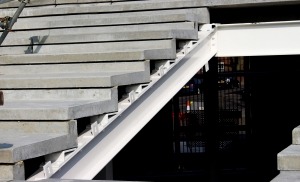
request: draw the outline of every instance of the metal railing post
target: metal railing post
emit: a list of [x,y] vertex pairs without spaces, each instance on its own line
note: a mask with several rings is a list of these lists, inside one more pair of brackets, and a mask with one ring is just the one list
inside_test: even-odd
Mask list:
[[0,42],[0,47],[1,45],[5,39],[8,34],[11,30],[14,24],[17,20],[17,19],[26,5],[28,2],[29,4],[29,0],[19,0],[21,3],[12,18],[8,18],[6,17],[2,19],[6,19],[7,23],[1,22],[0,24],[3,28],[4,30],[2,34],[1,33]]

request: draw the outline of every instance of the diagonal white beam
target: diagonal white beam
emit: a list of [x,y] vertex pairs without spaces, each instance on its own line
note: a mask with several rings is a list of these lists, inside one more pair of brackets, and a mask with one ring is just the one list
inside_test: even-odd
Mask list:
[[280,55],[291,55],[300,54],[300,21],[288,21],[286,22],[279,22],[257,23],[237,24],[217,25],[217,45],[218,49],[216,57],[246,56],[257,56]]
[[215,32],[211,31],[204,39],[204,40],[195,44],[193,49],[179,61],[173,64],[173,65],[160,79],[146,87],[144,93],[127,108],[123,112],[119,113],[112,123],[87,144],[68,161],[55,173],[50,178],[69,179],[85,179],[90,180],[106,166],[109,162],[156,114],[184,85],[189,80],[216,54],[216,49],[214,49],[214,37]]

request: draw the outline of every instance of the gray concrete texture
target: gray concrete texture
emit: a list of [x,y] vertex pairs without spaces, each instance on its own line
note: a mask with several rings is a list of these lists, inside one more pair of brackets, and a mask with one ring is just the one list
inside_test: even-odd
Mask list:
[[37,54],[45,54],[54,53],[58,54],[63,53],[82,53],[91,52],[89,53],[98,52],[105,52],[133,50],[137,50],[158,49],[176,49],[175,40],[169,39],[171,40],[160,40],[140,41],[118,42],[107,42],[97,43],[67,44],[45,45],[23,46],[1,47],[2,54],[28,54],[32,53]]
[[8,46],[9,45],[38,45],[66,43],[75,43],[98,42],[106,42],[123,41],[146,40],[169,39],[175,38],[176,39],[198,39],[198,31],[194,29],[192,30],[187,30],[181,29],[183,30],[159,30],[137,31],[125,32],[103,33],[85,34],[77,35],[73,34],[69,35],[59,35],[33,36],[29,38],[11,38],[6,40],[2,45]]
[[278,152],[277,159],[277,164],[278,170],[290,170],[288,171],[300,170],[300,145],[290,145],[279,153]]
[[44,64],[53,63],[79,63],[79,62],[83,63],[90,62],[88,63],[95,62],[108,62],[115,61],[113,62],[124,61],[139,61],[152,59],[175,59],[175,53],[174,49],[168,49],[170,50],[163,49],[160,51],[165,53],[163,54],[154,53],[157,51],[159,52],[160,49],[156,49],[152,51],[150,50],[142,51],[144,50],[139,50],[111,52],[104,52],[98,53],[100,52],[90,53],[77,53],[55,54],[36,54],[14,55],[2,55],[0,61],[0,65],[17,64],[25,64],[46,63]]
[[292,132],[292,144],[300,144],[300,126],[299,126],[295,128],[294,128]]
[[125,25],[119,26],[111,26],[89,27],[72,27],[56,29],[29,30],[31,31],[26,30],[11,32],[8,34],[6,39],[3,44],[5,44],[6,41],[10,39],[19,39],[21,38],[25,39],[25,38],[29,39],[34,36],[38,36],[57,35],[61,36],[62,35],[74,35],[93,34],[98,33],[96,34],[105,33],[118,33],[120,34],[124,32],[134,32],[138,33],[141,31],[149,31],[174,30],[183,29],[187,30],[191,30],[195,29],[195,23],[193,22],[177,22],[173,23],[169,23],[149,24]]
[[[141,71],[145,70],[145,71],[149,72],[149,61],[137,61],[133,62],[113,62],[91,63],[83,63],[79,64],[75,63],[64,64],[34,65],[10,65],[0,66],[0,74],[5,75],[29,74],[41,74],[46,73],[44,74],[55,73],[86,73],[109,72],[114,72],[112,71],[118,72],[122,69],[122,72],[130,72]],[[0,78],[1,80],[1,75]]]
[[[28,159],[45,155],[51,153],[71,148],[77,147],[77,126],[76,121],[72,120],[73,121],[61,122],[28,122],[30,121],[22,122],[8,122],[2,121],[0,127],[1,132],[0,135],[1,139],[0,150],[0,163],[12,164],[21,161]],[[49,127],[49,130],[41,129],[43,127]],[[16,131],[10,128],[16,127]]]
[[198,22],[203,23],[203,16],[192,13],[181,13],[165,14],[167,15],[161,14],[156,14],[151,15],[147,15],[135,16],[136,15],[125,17],[127,16],[117,17],[97,18],[93,19],[89,18],[88,19],[68,20],[56,20],[53,17],[50,21],[45,21],[41,20],[41,21],[36,20],[29,22],[31,23],[26,22],[22,23],[21,21],[16,23],[13,28],[15,30],[22,29],[41,29],[50,28],[73,27],[95,26],[122,25],[134,24],[157,23],[172,22],[185,21]]
[[[1,181],[21,180],[23,180],[25,181],[25,172],[24,163],[25,162],[21,161],[14,164],[6,164],[4,165],[0,164],[0,172],[1,170],[0,177]],[[1,146],[1,142],[0,144]]]
[[278,175],[273,179],[269,182],[295,182],[300,181],[300,171],[281,171],[279,175]]

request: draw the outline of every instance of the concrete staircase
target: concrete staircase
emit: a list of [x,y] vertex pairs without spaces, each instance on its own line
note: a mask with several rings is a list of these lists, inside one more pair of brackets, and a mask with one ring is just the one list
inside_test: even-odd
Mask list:
[[271,182],[283,182],[300,181],[300,126],[297,127],[292,130],[292,144],[280,152],[277,156],[277,162],[278,170],[280,170],[280,174],[275,177]]
[[[129,92],[140,85],[146,86],[158,72],[158,65],[176,58],[176,54],[190,41],[198,39],[198,29],[202,24],[209,23],[209,16],[206,8],[199,8],[202,4],[196,0],[172,0],[168,1],[150,0],[146,1],[106,0],[32,0],[25,9],[0,48],[0,89],[3,93],[4,103],[0,108],[0,180],[26,180],[33,174],[29,174],[25,164],[30,160],[39,157],[45,157],[42,167],[50,160],[57,159],[57,155],[68,153],[82,144],[80,138],[85,131],[93,134],[93,123],[101,124],[99,118],[108,117],[125,108],[124,103],[128,104]],[[19,3],[15,1],[9,3],[1,4],[0,17],[13,15]],[[46,174],[41,178],[48,178]]]

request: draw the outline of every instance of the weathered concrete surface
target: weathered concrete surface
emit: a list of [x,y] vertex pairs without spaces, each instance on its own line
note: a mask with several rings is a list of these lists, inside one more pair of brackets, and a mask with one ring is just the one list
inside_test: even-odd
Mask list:
[[59,122],[26,122],[8,122],[2,121],[0,124],[0,136],[1,140],[0,149],[0,163],[14,163],[28,159],[40,156],[67,149],[72,148],[77,146],[77,126],[76,121],[72,120],[73,121]]
[[[144,3],[139,2],[130,3],[122,4],[124,3],[117,4],[113,4],[106,6],[79,7],[74,7],[70,8],[66,7],[61,7],[59,6],[55,8],[55,11],[53,11],[53,8],[32,8],[24,9],[20,17],[32,16],[51,15],[63,15],[81,13],[110,13],[126,11],[143,10],[153,10],[166,9],[179,8],[204,7],[205,5],[203,1],[195,0],[175,0],[171,1],[159,1],[160,3],[157,1],[144,1]],[[9,9],[0,12],[0,16],[12,16],[15,11],[14,9],[10,10]]]
[[117,87],[109,89],[80,89],[38,90],[5,90],[4,94],[7,98],[7,102],[2,106],[0,108],[0,116],[1,120],[68,120],[97,115],[112,112],[116,112],[118,108],[118,100]]
[[[21,161],[14,164],[0,164],[0,177],[1,181],[21,180],[24,180],[25,182],[25,172],[24,163]],[[1,148],[1,144],[0,142],[0,146]]]
[[47,44],[70,43],[76,43],[83,42],[81,43],[92,42],[108,42],[123,41],[146,40],[170,39],[174,38],[177,39],[198,39],[198,32],[196,29],[190,30],[186,30],[182,29],[180,30],[158,30],[150,31],[152,30],[144,31],[139,31],[123,32],[120,34],[119,32],[111,33],[84,34],[80,35],[59,35],[47,36],[49,35],[43,36],[34,36],[29,39],[27,38],[15,38],[6,40],[2,45],[30,45]]
[[294,128],[292,132],[292,143],[295,144],[300,144],[300,126],[297,126],[299,127]]
[[129,31],[133,32],[146,31],[158,31],[162,30],[181,29],[192,30],[196,28],[194,22],[174,22],[172,23],[168,23],[150,24],[126,25],[118,26],[116,29],[116,26],[112,26],[90,27],[72,27],[56,29],[52,29],[32,30],[27,30],[12,32],[8,34],[3,44],[5,44],[6,41],[10,39],[25,38],[29,39],[33,36],[37,36],[58,35],[80,35],[84,34],[107,33],[107,32],[114,33],[118,33],[120,34],[124,32],[129,32]]
[[117,96],[117,89],[118,88],[115,87],[111,88],[106,88],[84,89],[81,88],[77,89],[45,89],[39,90],[41,89],[28,90],[30,89],[24,90],[3,90],[3,92],[5,96],[7,101],[17,101],[40,100],[38,101],[46,100],[50,100],[50,99],[54,101],[56,100],[60,101],[65,100],[65,101],[80,100],[84,101],[85,100],[96,100],[98,101],[115,99]]
[[33,47],[29,46],[21,46],[5,47],[1,47],[1,53],[5,55],[6,54],[28,54],[32,53],[37,54],[45,54],[54,53],[58,54],[65,53],[84,53],[91,52],[89,53],[98,52],[106,52],[111,51],[109,52],[118,51],[116,52],[122,51],[133,50],[138,51],[136,50],[159,49],[167,49],[171,48],[176,49],[175,39],[171,40],[162,40],[140,41],[118,42],[89,43],[85,44],[70,44],[48,45],[34,45]]
[[300,145],[290,145],[279,153],[278,152],[277,158],[277,162],[278,170],[300,170]]
[[[43,63],[47,64],[48,63],[74,63],[79,62],[83,63],[90,62],[94,62],[127,61],[139,61],[143,60],[166,59],[175,59],[176,56],[174,48],[170,49],[157,49],[142,51],[144,50],[139,50],[111,52],[89,53],[77,53],[55,54],[42,54],[8,55],[1,55],[0,65],[13,64],[26,64]],[[163,54],[159,54],[160,51]]]
[[0,116],[2,120],[64,120],[81,118],[111,112],[116,112],[118,108],[117,107],[117,97],[113,100],[104,100],[100,101],[94,100],[76,100],[72,101],[44,100],[38,101],[40,100],[16,101],[7,101],[0,109]]
[[67,20],[55,20],[54,16],[51,21],[46,21],[40,20],[42,21],[35,20],[31,23],[15,23],[14,30],[23,29],[40,29],[49,28],[72,27],[94,26],[121,25],[136,24],[151,23],[155,23],[174,22],[185,21],[198,22],[203,23],[203,16],[191,13],[175,13],[171,14],[156,14],[149,16],[150,15],[145,16],[145,15],[137,17],[136,16],[128,17],[124,16],[120,17],[112,17],[92,19]]
[[[111,18],[130,17],[151,16],[155,15],[182,14],[193,14],[201,16],[203,21],[202,23],[208,23],[204,20],[209,20],[209,13],[207,9],[208,8],[188,8],[186,9],[169,9],[165,10],[165,9],[146,11],[126,11],[109,13],[89,14],[73,14],[66,16],[53,16],[35,17],[21,18],[18,20],[18,24],[25,24],[32,23],[32,21],[52,21],[55,19],[56,21],[61,20],[67,20],[71,21],[78,20],[92,19]],[[148,2],[146,1],[141,1],[138,3],[142,4],[142,2]]]
[[41,74],[46,73],[44,74],[57,73],[87,73],[108,72],[113,71],[117,72],[122,69],[122,72],[132,72],[144,70],[149,70],[149,61],[136,61],[134,62],[113,62],[91,63],[84,63],[78,64],[74,63],[64,64],[58,64],[30,65],[12,65],[0,66],[0,74],[4,75],[31,74]]
[[295,182],[300,181],[300,171],[281,171],[279,175],[277,175],[273,180],[272,178],[271,182]]

